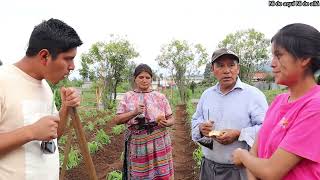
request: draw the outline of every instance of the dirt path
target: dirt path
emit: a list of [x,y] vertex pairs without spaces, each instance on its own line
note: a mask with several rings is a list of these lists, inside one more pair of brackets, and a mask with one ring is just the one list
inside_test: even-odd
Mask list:
[[195,150],[196,146],[191,140],[190,129],[190,125],[187,123],[186,118],[186,113],[179,108],[177,108],[175,116],[176,124],[173,126],[172,135],[171,134],[173,145],[173,155],[175,174],[175,179],[178,180],[194,180],[198,179],[198,172],[195,172],[195,163],[192,157],[193,151]]

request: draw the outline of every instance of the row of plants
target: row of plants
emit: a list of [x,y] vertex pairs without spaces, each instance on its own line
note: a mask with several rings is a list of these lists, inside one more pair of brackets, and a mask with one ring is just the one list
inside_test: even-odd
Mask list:
[[[106,178],[106,180],[122,180],[122,172],[117,170],[107,173]],[[120,156],[120,161],[123,161],[124,159],[124,152],[122,152]]]
[[[80,110],[79,112],[80,118],[86,134],[90,134],[94,133],[94,135],[87,144],[90,154],[94,154],[105,145],[107,145],[111,143],[111,136],[107,135],[103,128],[103,127],[107,122],[113,118],[114,114],[114,112],[104,111],[98,111],[93,109],[91,110],[84,111]],[[72,143],[70,151],[68,155],[68,161],[66,165],[67,170],[74,168],[78,166],[82,160],[82,157],[79,150],[78,146],[77,146],[73,144]],[[61,137],[60,137],[59,141],[58,141],[60,149],[60,164],[63,165],[64,156],[63,151],[64,151],[64,147],[66,144],[67,139],[65,135]],[[71,131],[73,141],[77,140],[76,139],[75,133],[73,129],[72,128],[72,133]],[[94,132],[92,132],[96,130],[98,131]],[[99,128],[98,130],[96,129]]]
[[[191,128],[191,124],[192,116],[195,112],[196,110],[196,104],[193,104],[191,100],[189,100],[188,99],[186,108],[187,114],[187,122]],[[203,155],[202,150],[200,145],[198,145],[198,147],[194,150],[193,155],[193,161],[194,159],[196,166],[194,167],[200,169],[201,162]]]

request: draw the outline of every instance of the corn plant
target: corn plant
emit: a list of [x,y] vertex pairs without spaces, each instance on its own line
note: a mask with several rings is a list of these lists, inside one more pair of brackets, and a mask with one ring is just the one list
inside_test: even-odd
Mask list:
[[97,114],[97,110],[88,110],[90,111],[85,111],[85,117],[89,118],[90,117],[96,117],[98,113]]
[[106,120],[103,118],[99,118],[101,119],[96,120],[96,123],[101,126],[105,125],[106,124]]
[[186,108],[187,114],[187,119],[189,120],[186,122],[190,124],[191,122],[192,116],[195,112],[196,111],[195,107],[192,103],[190,99],[189,101],[188,99]]
[[111,172],[107,175],[107,176],[106,180],[122,180],[122,172],[118,171],[113,171]]
[[90,154],[93,154],[97,152],[100,148],[101,147],[103,146],[98,142],[94,141],[92,142],[88,142],[88,147]]
[[[66,166],[67,170],[71,169],[79,165],[79,164],[81,160],[81,156],[78,150],[75,150],[72,146],[68,155],[68,161]],[[64,159],[64,155],[61,153],[59,156],[60,163],[62,166]]]
[[91,111],[85,111],[85,118],[91,117],[92,116],[91,113],[92,115]]
[[203,155],[202,150],[200,146],[198,146],[198,147],[193,153],[193,159],[194,159],[196,163],[196,167],[199,168],[200,168]]
[[95,126],[95,124],[91,121],[88,122],[88,123],[84,128],[90,132],[92,132],[94,130]]
[[116,115],[112,114],[110,115],[104,116],[105,123],[106,122],[107,122],[112,119],[114,119],[112,118]]
[[118,125],[112,128],[112,133],[116,135],[118,135],[122,133],[125,129],[125,127],[122,123],[122,125]]
[[92,113],[92,117],[96,117],[98,114],[97,110],[93,110],[91,111]]
[[59,162],[61,163],[59,163],[62,167],[64,159],[64,155],[65,154],[61,153],[59,155]]
[[97,133],[95,139],[95,141],[103,145],[106,145],[111,143],[110,137],[107,135],[103,129],[100,129]]
[[66,141],[66,136],[64,135],[60,137],[58,141],[59,146],[65,145]]

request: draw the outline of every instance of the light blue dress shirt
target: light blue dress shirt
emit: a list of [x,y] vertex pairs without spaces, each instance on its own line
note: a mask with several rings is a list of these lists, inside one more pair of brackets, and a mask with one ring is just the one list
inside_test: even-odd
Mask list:
[[192,120],[192,139],[196,142],[203,138],[209,138],[204,137],[200,134],[199,125],[200,124],[208,120],[214,121],[215,130],[232,129],[238,129],[241,133],[237,141],[227,145],[223,145],[210,138],[213,142],[213,148],[211,149],[202,146],[203,153],[206,158],[213,161],[224,164],[232,164],[232,152],[237,148],[242,148],[247,149],[253,145],[255,137],[263,121],[268,106],[265,95],[258,89],[243,82],[238,78],[234,87],[228,93],[224,94],[220,91],[220,87],[219,83],[212,87],[204,91],[198,103],[196,111],[193,115]]

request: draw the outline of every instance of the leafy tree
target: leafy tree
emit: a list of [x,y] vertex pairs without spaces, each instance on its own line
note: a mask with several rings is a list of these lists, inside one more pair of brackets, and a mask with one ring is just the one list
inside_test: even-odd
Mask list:
[[269,53],[270,44],[268,39],[266,39],[264,33],[258,32],[253,29],[249,29],[242,31],[238,31],[235,33],[228,34],[223,41],[220,42],[218,46],[220,48],[224,47],[229,49],[235,52],[239,56],[240,60],[241,68],[240,76],[243,80],[251,82],[254,71],[260,70],[261,67],[268,62],[270,57]]
[[[117,88],[119,84],[128,78],[128,72],[131,71],[132,64],[129,63],[129,60],[134,58],[139,55],[128,40],[120,37],[111,35],[111,40],[107,42],[98,42],[92,45],[88,53],[83,54],[81,57],[81,61],[83,65],[80,71],[83,78],[88,78],[96,81],[96,92],[101,95],[101,98],[96,99],[102,99],[104,105],[111,109],[116,98],[117,92]],[[88,71],[85,69],[89,69]]]
[[[129,61],[129,63],[126,69],[125,70],[123,76],[124,74],[124,79],[125,79],[124,83],[128,83],[129,84],[128,88],[133,88],[134,85],[133,76],[134,71],[137,65],[136,64],[134,61]],[[126,89],[127,91],[130,89]]]
[[79,71],[80,76],[81,76],[84,81],[90,79],[89,76],[90,78],[90,74],[92,78],[92,72],[90,72],[89,68],[88,63],[87,63],[85,58],[81,58],[81,67],[82,67]]
[[138,56],[139,55],[132,46],[128,40],[122,39],[116,39],[107,44],[106,48],[107,54],[108,59],[111,65],[112,72],[113,78],[113,86],[112,84],[113,89],[113,93],[114,95],[113,100],[117,99],[116,98],[116,94],[117,94],[116,90],[119,84],[120,83],[124,81],[124,78],[126,78],[125,74],[128,74],[128,71],[125,69],[129,66],[128,60],[132,59]]
[[204,76],[204,79],[208,79],[212,77],[212,64],[211,63],[207,63],[205,69],[203,76]]
[[160,54],[156,59],[160,67],[167,69],[171,74],[178,88],[181,102],[185,104],[188,98],[187,93],[188,86],[190,82],[191,76],[197,75],[200,73],[199,69],[204,63],[207,59],[208,54],[207,54],[205,49],[202,45],[198,44],[194,45],[190,45],[185,41],[176,40],[172,40],[169,44],[162,46]]
[[1,60],[0,61],[0,66],[3,64]]
[[203,76],[204,76],[204,80],[200,83],[205,86],[205,87],[214,85],[217,81],[215,77],[213,76],[212,71],[212,66],[211,62],[209,63],[207,63],[205,69]]

